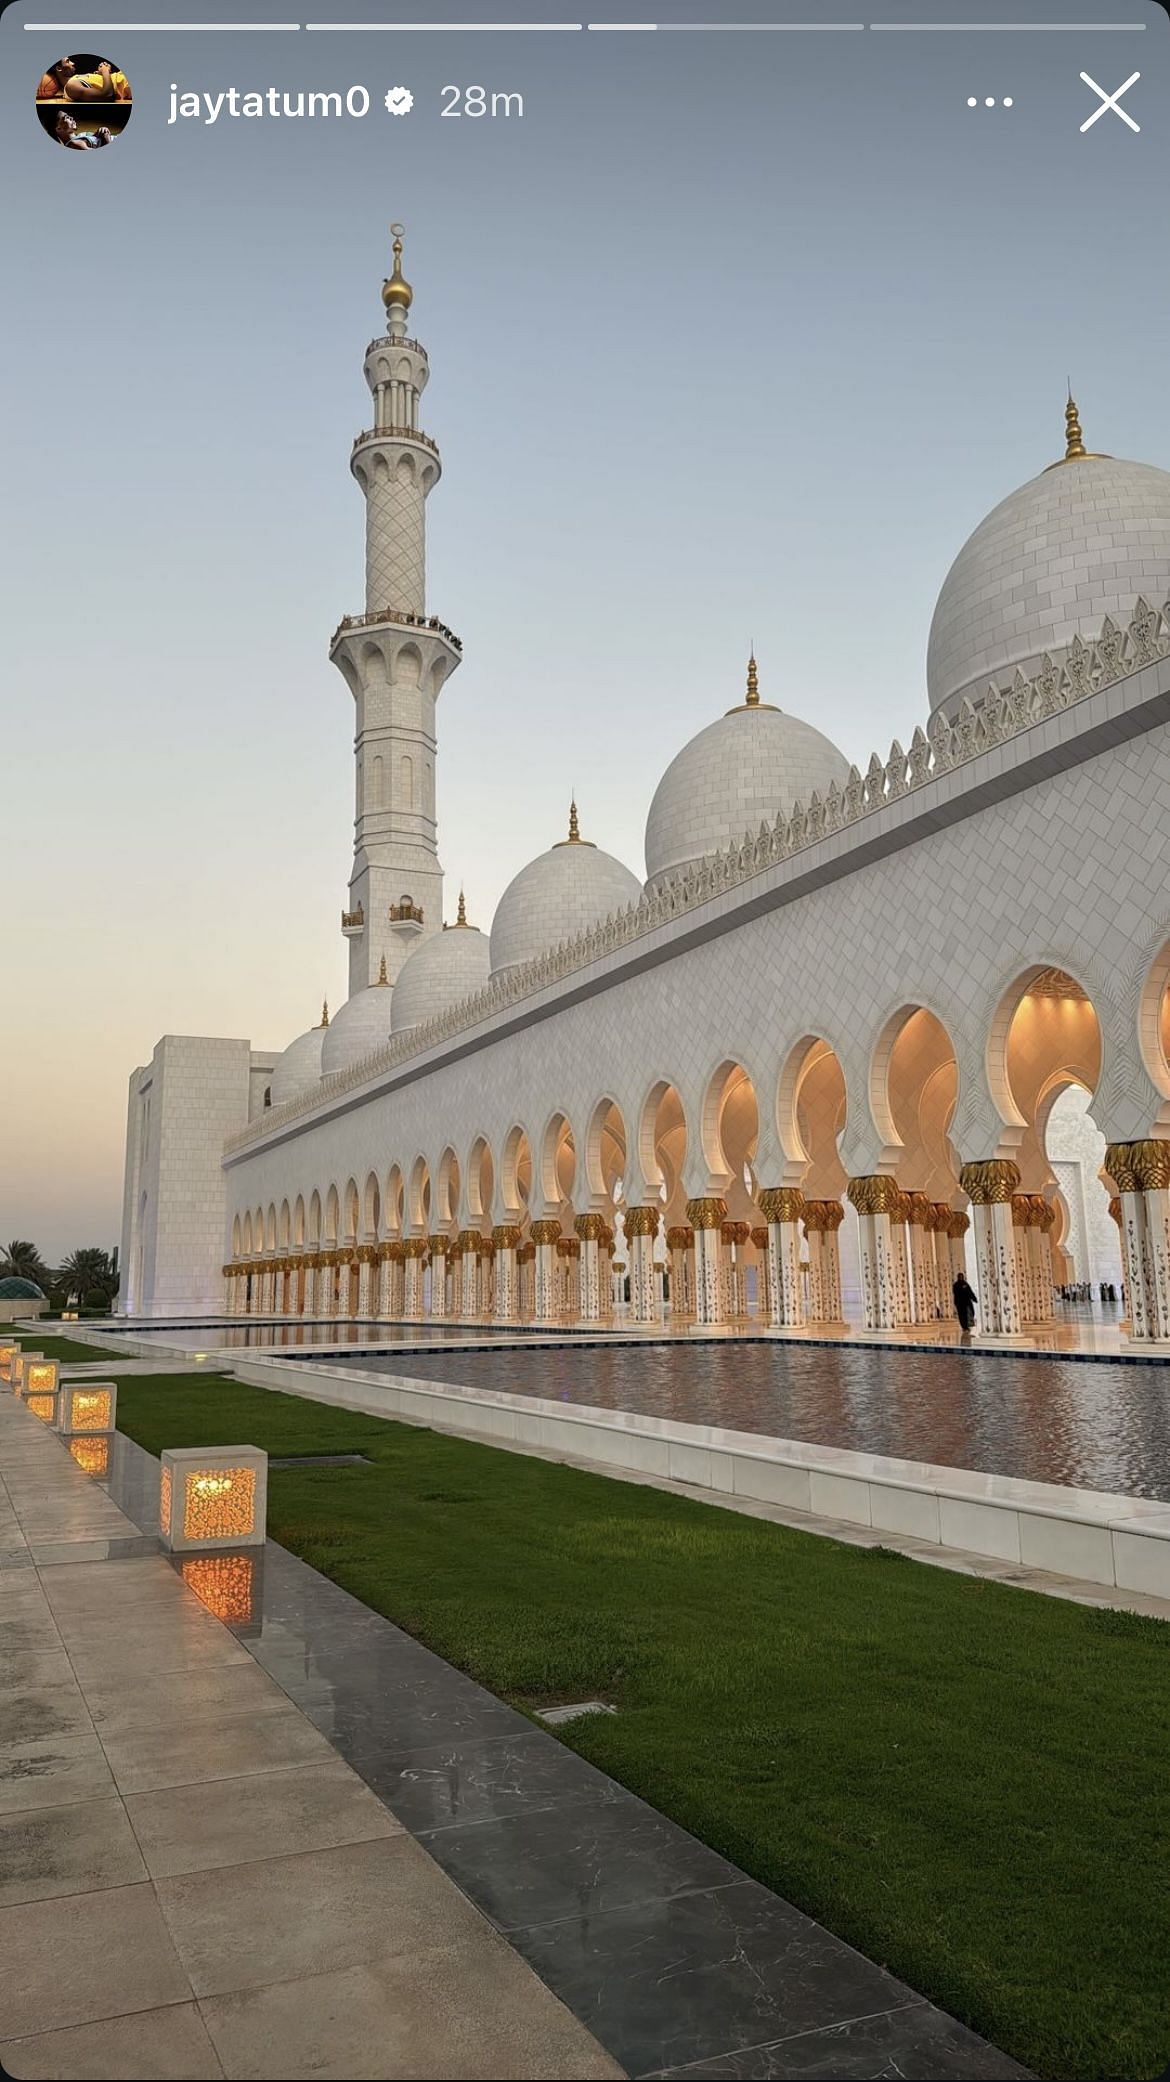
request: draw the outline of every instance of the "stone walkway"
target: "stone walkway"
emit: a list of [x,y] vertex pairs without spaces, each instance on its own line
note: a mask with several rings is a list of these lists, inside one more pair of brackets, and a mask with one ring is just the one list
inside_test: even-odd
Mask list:
[[1025,2071],[274,1542],[249,1557],[242,1591],[220,1597],[231,1626],[213,1618],[156,1548],[158,1462],[124,1437],[116,1440],[108,1491],[79,1472],[61,1443],[10,1396],[0,1398],[0,1639],[17,1681],[0,1703],[0,2055],[13,2077],[394,2077],[655,2076],[725,2078],[901,2077],[1011,2082]]
[[20,1403],[6,1394],[0,1402],[0,2042],[2,2064],[14,2078],[389,2077],[619,2077],[619,2068],[223,1624],[211,1616],[156,1547]]

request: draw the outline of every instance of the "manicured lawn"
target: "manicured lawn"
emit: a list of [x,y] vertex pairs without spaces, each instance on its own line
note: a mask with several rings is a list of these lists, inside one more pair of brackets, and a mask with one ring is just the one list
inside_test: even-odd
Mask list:
[[74,1363],[100,1363],[104,1356],[125,1358],[124,1354],[104,1354],[101,1348],[48,1332],[16,1331],[9,1340],[7,1331],[0,1331],[0,1342],[8,1340],[42,1353],[44,1358]]
[[376,1466],[271,1472],[268,1520],[273,1537],[517,1705],[603,1695],[622,1709],[561,1731],[566,1742],[1046,2078],[1150,2077],[1162,2071],[1170,2047],[1170,1626],[953,1575],[885,1552],[852,1548],[674,1496],[224,1380],[130,1377],[119,1387],[119,1425],[154,1452],[166,1445],[252,1442],[278,1455],[360,1449]]

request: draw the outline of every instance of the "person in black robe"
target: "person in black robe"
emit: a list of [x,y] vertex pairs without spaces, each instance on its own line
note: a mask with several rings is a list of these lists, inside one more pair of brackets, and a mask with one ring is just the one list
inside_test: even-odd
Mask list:
[[976,1304],[976,1295],[964,1275],[960,1273],[956,1277],[953,1284],[953,1294],[956,1315],[964,1334],[970,1334],[974,1327]]

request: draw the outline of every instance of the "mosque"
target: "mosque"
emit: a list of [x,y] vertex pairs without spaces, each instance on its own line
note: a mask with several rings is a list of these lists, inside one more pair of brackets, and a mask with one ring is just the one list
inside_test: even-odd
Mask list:
[[119,1308],[128,1317],[440,1318],[558,1326],[842,1326],[896,1334],[949,1317],[955,1272],[972,1277],[983,1333],[1012,1340],[1053,1316],[1054,1288],[1071,1280],[1116,1283],[1130,1341],[1170,1340],[1170,472],[1088,451],[1070,397],[1063,454],[996,506],[957,554],[937,601],[928,646],[929,715],[860,770],[819,729],[768,701],[753,657],[744,688],[668,765],[648,807],[644,878],[591,842],[578,814],[509,882],[487,932],[469,921],[463,898],[447,921],[437,841],[437,709],[462,645],[425,599],[425,505],[441,474],[440,449],[419,422],[429,356],[406,329],[412,301],[396,225],[383,331],[364,356],[373,411],[350,456],[367,515],[365,607],[340,620],[329,651],[355,703],[356,846],[341,930],[349,946],[348,1000],[277,1053],[235,1039],[165,1036],[130,1081]]

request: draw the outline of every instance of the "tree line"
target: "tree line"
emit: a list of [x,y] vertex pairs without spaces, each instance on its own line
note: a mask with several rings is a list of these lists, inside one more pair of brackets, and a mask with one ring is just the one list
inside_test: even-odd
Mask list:
[[0,1249],[0,1277],[19,1277],[33,1282],[41,1288],[53,1308],[59,1309],[74,1304],[93,1309],[106,1309],[111,1305],[118,1291],[119,1280],[117,1247],[111,1253],[99,1247],[76,1248],[56,1269],[48,1266],[34,1242],[16,1238]]

